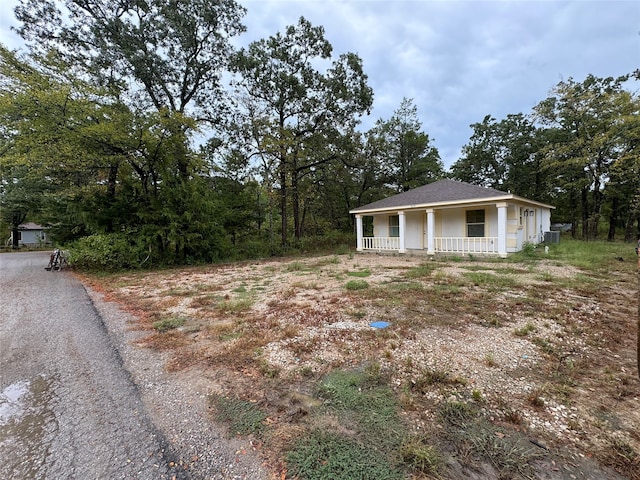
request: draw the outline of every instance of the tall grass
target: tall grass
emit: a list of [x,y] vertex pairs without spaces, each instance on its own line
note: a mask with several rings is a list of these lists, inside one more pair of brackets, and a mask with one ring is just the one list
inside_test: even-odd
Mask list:
[[549,251],[549,258],[564,261],[578,268],[589,270],[598,271],[608,270],[620,268],[620,264],[628,262],[634,268],[636,258],[633,244],[620,242],[592,241],[583,241],[563,238],[558,244],[551,245]]

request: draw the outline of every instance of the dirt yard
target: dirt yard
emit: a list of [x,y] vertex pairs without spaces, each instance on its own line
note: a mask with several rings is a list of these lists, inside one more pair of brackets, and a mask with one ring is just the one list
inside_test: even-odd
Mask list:
[[[103,289],[140,319],[136,327],[150,331],[140,346],[172,351],[166,369],[207,382],[210,394],[246,400],[264,409],[269,433],[262,437],[261,450],[278,479],[287,471],[283,455],[308,428],[319,401],[313,396],[318,382],[331,371],[375,367],[395,391],[403,420],[412,433],[435,444],[445,461],[439,470],[414,472],[412,478],[612,478],[640,479],[640,385],[636,368],[637,277],[634,266],[624,262],[608,273],[586,271],[541,258],[525,262],[450,259],[430,260],[425,257],[364,254],[346,254],[241,263],[122,275],[99,280]],[[526,471],[473,449],[476,440],[462,442],[448,434],[441,413],[452,401],[473,404],[496,438],[522,436],[531,442],[520,459],[530,467]]]

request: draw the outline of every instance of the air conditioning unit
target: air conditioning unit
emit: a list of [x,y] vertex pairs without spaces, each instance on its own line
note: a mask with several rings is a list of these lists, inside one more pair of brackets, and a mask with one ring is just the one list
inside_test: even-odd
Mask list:
[[546,231],[548,232],[544,232],[544,243],[548,244],[559,243],[560,241],[560,231]]

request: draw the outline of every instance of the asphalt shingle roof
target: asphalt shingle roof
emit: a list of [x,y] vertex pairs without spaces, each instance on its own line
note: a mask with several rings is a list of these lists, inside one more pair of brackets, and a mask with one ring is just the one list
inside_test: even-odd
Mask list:
[[353,212],[400,207],[404,207],[410,205],[424,205],[433,203],[469,201],[480,200],[485,198],[508,197],[514,197],[510,193],[452,180],[444,179],[365,205],[351,210]]

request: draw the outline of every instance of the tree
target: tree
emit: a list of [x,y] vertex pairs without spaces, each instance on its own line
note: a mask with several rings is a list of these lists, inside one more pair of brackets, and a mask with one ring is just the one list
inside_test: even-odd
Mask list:
[[266,39],[255,42],[239,52],[234,61],[234,70],[237,75],[235,85],[242,111],[236,123],[237,135],[241,147],[248,157],[261,159],[264,177],[270,185],[272,179],[279,190],[281,226],[281,245],[286,248],[287,242],[289,201],[291,200],[295,235],[298,239],[302,236],[301,181],[311,171],[337,158],[335,139],[355,125],[359,116],[368,111],[372,103],[372,90],[368,86],[360,58],[352,53],[342,54],[323,71],[318,68],[331,60],[332,47],[324,37],[324,28],[315,26],[301,17],[297,25],[287,27],[284,34],[279,33]]
[[389,120],[385,121],[380,119],[373,129],[372,134],[380,139],[383,145],[378,151],[380,155],[379,161],[387,168],[387,182],[393,186],[397,192],[401,192],[436,181],[444,176],[443,166],[436,148],[431,145],[429,136],[421,131],[422,125],[417,116],[417,108],[413,103],[412,99],[403,98],[400,106]]
[[2,168],[0,178],[0,217],[4,223],[8,224],[12,233],[12,248],[15,249],[19,248],[19,226],[25,222],[28,218],[36,218],[42,206],[42,198],[45,192],[46,187],[40,179],[29,176],[27,171],[23,168]]
[[[66,70],[47,71],[45,77],[56,79],[63,95],[56,99],[53,89],[33,87],[32,91],[50,98],[54,107],[45,116],[60,134],[55,142],[26,142],[21,151],[17,142],[12,147],[12,152],[19,152],[32,169],[40,160],[45,165],[63,165],[58,170],[65,173],[74,160],[83,181],[74,185],[66,199],[58,195],[58,209],[83,227],[70,229],[83,233],[132,231],[130,237],[155,246],[168,261],[183,261],[198,255],[208,259],[222,244],[220,227],[216,222],[219,205],[204,176],[207,172],[201,157],[193,152],[190,143],[193,135],[202,124],[212,128],[221,124],[227,110],[220,79],[233,52],[229,38],[245,30],[240,22],[245,10],[232,0],[192,0],[188,2],[151,0],[130,1],[84,0],[66,0],[64,16],[54,0],[22,0],[15,14],[23,24],[19,30],[30,46],[32,63],[53,56]],[[38,123],[38,115],[23,115],[24,125],[27,129]],[[89,209],[93,210],[93,215],[82,215]],[[19,73],[12,78],[21,82]]]
[[540,157],[537,153],[542,141],[541,133],[524,114],[510,114],[499,122],[488,114],[482,122],[471,125],[473,133],[468,144],[463,147],[463,156],[451,166],[452,176],[458,180],[482,186],[510,192],[525,197],[544,201],[544,178],[539,167]]
[[[578,207],[581,214],[582,234],[583,239],[595,239],[598,233],[598,226],[603,213],[606,186],[610,178],[611,168],[619,158],[626,156],[631,145],[625,142],[623,133],[627,130],[620,126],[627,123],[633,114],[637,115],[637,102],[631,102],[632,95],[623,88],[624,83],[629,80],[629,76],[602,78],[589,75],[581,84],[571,79],[559,82],[553,90],[551,96],[537,105],[534,110],[540,122],[556,130],[555,139],[544,147],[543,167],[548,171],[553,171],[560,182],[557,186],[571,195],[579,195]],[[631,105],[629,112],[623,105]]]

